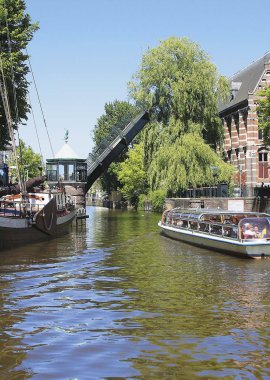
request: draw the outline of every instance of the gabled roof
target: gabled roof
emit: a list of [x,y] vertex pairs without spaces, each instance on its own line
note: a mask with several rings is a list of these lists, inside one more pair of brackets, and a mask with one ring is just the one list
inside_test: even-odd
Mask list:
[[58,152],[56,153],[54,158],[63,159],[76,159],[80,158],[78,156],[69,145],[67,142],[66,142]]
[[239,87],[239,89],[235,91],[235,95],[231,101],[226,104],[220,105],[219,110],[220,113],[224,112],[226,109],[231,108],[237,105],[242,103],[248,99],[248,94],[254,92],[261,78],[264,71],[264,64],[270,62],[270,52],[269,52],[256,61],[252,63],[244,69],[236,73],[231,79],[232,89],[234,85],[235,87]]

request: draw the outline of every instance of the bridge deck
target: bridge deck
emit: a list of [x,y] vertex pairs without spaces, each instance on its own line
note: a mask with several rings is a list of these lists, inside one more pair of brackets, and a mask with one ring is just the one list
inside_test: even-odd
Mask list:
[[94,162],[90,162],[89,158],[87,165],[88,168],[87,173],[87,183],[85,191],[87,192],[103,171],[107,169],[112,162],[117,158],[130,143],[133,139],[143,128],[145,124],[149,122],[149,113],[144,111],[132,120],[121,132],[116,138],[100,155]]

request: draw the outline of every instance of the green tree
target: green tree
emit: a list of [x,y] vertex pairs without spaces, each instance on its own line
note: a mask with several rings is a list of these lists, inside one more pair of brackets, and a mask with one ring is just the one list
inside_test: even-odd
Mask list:
[[139,195],[147,192],[148,186],[147,176],[146,172],[144,168],[144,163],[143,148],[142,143],[134,145],[129,151],[127,155],[127,159],[119,164],[115,167],[115,171],[118,179],[121,185],[120,191],[123,195],[125,199],[129,201],[131,205],[137,207]]
[[[167,194],[176,194],[180,195],[183,190],[194,187],[209,185],[215,185],[217,180],[220,182],[230,182],[233,175],[233,167],[225,163],[208,144],[206,144],[202,137],[195,131],[183,135],[177,138],[172,144],[162,145],[155,155],[149,166],[148,177],[151,188],[155,190],[162,188],[166,190]],[[218,178],[213,177],[213,171],[211,167],[218,167]]]
[[181,122],[182,130],[178,131],[180,133],[189,131],[190,123],[195,123],[200,126],[201,133],[207,142],[216,146],[220,141],[223,136],[222,124],[218,115],[218,100],[227,97],[229,87],[228,82],[225,78],[218,75],[216,68],[210,61],[206,53],[196,44],[190,41],[186,38],[180,38],[172,37],[160,43],[158,47],[151,49],[143,56],[142,60],[141,67],[129,84],[130,93],[132,98],[146,109],[151,110],[153,120],[167,124],[172,116]]
[[108,143],[112,141],[135,116],[140,112],[139,108],[128,102],[116,100],[110,103],[106,103],[104,108],[105,112],[98,120],[93,132],[93,138],[95,145],[95,149],[106,147],[107,147]]
[[[20,145],[16,148],[17,156],[19,158],[18,162],[19,168],[20,173],[22,173],[22,177],[25,180],[33,178],[41,174],[41,168],[43,167],[42,158],[40,154],[35,153],[31,147],[26,145],[24,141],[20,139]],[[18,170],[14,168],[16,164],[14,157],[11,156],[7,163],[10,168],[11,166],[10,173],[17,177]]]
[[[27,98],[27,92],[28,86],[27,75],[29,72],[29,68],[27,64],[28,56],[25,50],[34,33],[38,28],[38,23],[32,23],[29,14],[25,13],[26,9],[25,1],[21,0],[0,0],[0,47],[1,65],[3,70],[4,78],[0,71],[0,77],[1,81],[5,80],[13,123],[13,128],[17,128],[20,123],[27,120],[27,114],[30,109]],[[4,112],[2,99],[0,99],[0,149],[4,147],[10,140],[5,112]]]
[[259,123],[259,127],[263,132],[263,138],[265,145],[269,146],[270,144],[270,86],[265,89],[259,92],[260,99],[259,97],[258,101],[259,103],[257,109]]
[[223,128],[218,112],[218,102],[228,96],[229,92],[228,80],[218,75],[216,68],[210,61],[206,53],[201,50],[199,46],[185,38],[172,37],[164,41],[157,47],[150,50],[143,56],[140,69],[129,84],[130,95],[141,107],[148,108],[151,114],[151,121],[145,129],[144,136],[144,146],[145,164],[151,189],[165,188],[169,192],[175,192],[186,189],[190,186],[197,186],[214,183],[210,166],[219,166],[219,180],[229,180],[231,175],[231,169],[229,165],[224,164],[213,149],[219,147],[223,137]]

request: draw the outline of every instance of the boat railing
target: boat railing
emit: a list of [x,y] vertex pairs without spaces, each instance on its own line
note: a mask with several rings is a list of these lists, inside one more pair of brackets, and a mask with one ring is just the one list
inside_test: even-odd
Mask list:
[[0,201],[0,215],[6,217],[10,217],[23,218],[27,217],[31,218],[45,206],[42,204],[34,204],[22,201],[15,201],[17,202],[11,201]]

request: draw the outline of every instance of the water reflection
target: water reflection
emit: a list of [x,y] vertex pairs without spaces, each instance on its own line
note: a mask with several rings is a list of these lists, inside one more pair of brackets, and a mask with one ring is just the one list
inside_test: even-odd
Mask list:
[[219,378],[269,378],[269,279],[270,260],[255,261],[240,259],[193,247],[161,236],[156,226],[159,215],[152,214],[112,211],[106,209],[88,208],[89,217],[86,226],[80,226],[68,236],[41,244],[32,245],[0,256],[1,284],[1,346],[0,375],[11,378],[57,379],[64,378],[92,379],[99,378]]

